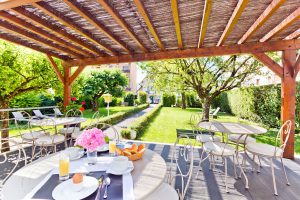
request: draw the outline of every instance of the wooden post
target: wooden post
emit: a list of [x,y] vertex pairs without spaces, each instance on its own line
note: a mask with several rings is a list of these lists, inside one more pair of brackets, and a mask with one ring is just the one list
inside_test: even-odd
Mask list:
[[[282,101],[281,110],[281,119],[283,123],[288,120],[291,120],[292,124],[291,131],[284,154],[284,158],[294,159],[294,150],[295,122],[295,115],[296,93],[296,77],[295,68],[294,68],[296,64],[296,51],[294,50],[286,50],[282,52],[283,75],[282,80],[281,97]],[[281,140],[284,141],[285,139],[285,135],[281,135]]]
[[71,68],[67,65],[63,65],[64,69],[64,105],[65,109],[70,103],[71,97],[71,89],[70,78]]

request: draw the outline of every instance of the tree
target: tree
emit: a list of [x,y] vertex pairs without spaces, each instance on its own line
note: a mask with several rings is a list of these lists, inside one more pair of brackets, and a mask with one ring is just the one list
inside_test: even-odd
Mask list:
[[[0,105],[0,109],[5,109],[9,107],[9,103],[15,98],[23,94],[34,91],[38,91],[49,88],[58,84],[59,84],[56,75],[45,56],[39,53],[4,42],[0,40]],[[0,112],[2,123],[2,128],[1,137],[5,138],[9,137],[8,124],[9,112]]]
[[[261,66],[255,59],[250,56],[235,56],[212,57],[206,58],[183,59],[179,59],[167,61],[154,62],[146,64],[146,69],[154,74],[153,78],[155,79],[161,75],[168,76],[171,85],[178,83],[184,84],[188,88],[192,88],[197,94],[201,100],[203,111],[202,120],[209,120],[209,113],[212,100],[223,92],[228,91],[240,86],[245,81],[253,75],[256,74]],[[169,78],[174,77],[176,78]]]
[[124,90],[128,83],[127,77],[123,74],[122,74],[120,70],[105,70],[101,71],[95,71],[91,73],[91,76],[86,79],[84,84],[83,91],[84,94],[92,98],[92,110],[97,112],[98,108],[98,103],[99,99],[103,94],[108,93],[109,93],[114,96],[121,96]]

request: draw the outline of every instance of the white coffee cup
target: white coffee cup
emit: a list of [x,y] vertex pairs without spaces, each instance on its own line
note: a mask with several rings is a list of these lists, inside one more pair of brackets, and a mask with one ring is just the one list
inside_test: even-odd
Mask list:
[[118,156],[114,158],[111,164],[111,166],[114,172],[115,171],[122,172],[126,170],[127,168],[128,170],[128,158],[124,156]]
[[69,157],[71,160],[77,158],[80,152],[79,153],[80,149],[81,148],[75,147],[70,147],[66,149],[66,151],[69,156]]

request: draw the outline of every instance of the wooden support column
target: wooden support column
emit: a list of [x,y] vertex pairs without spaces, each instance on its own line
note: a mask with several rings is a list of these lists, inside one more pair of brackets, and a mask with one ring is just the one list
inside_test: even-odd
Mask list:
[[[295,121],[296,87],[296,75],[295,71],[296,61],[296,50],[286,50],[282,52],[283,75],[282,80],[281,97],[282,101],[281,110],[281,119],[283,123],[288,120],[291,120],[292,124],[291,131],[284,153],[284,158],[294,159],[294,155],[295,125]],[[285,135],[282,135],[280,140],[284,141],[285,139]]]
[[71,87],[70,78],[71,68],[67,65],[63,64],[64,70],[64,99],[63,103],[65,108],[70,104],[71,96]]

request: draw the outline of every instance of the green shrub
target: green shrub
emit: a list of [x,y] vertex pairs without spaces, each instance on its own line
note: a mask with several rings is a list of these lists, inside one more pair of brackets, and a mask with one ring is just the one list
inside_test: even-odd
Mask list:
[[[122,98],[112,97],[112,100],[109,105],[112,107],[115,106],[120,106],[122,103]],[[102,97],[100,98],[99,99],[99,107],[106,107],[107,105],[105,102],[104,98]]]
[[224,112],[231,113],[231,109],[229,105],[227,93],[225,92],[223,93],[222,93],[214,99],[211,106],[216,109],[218,107],[220,107],[220,111]]
[[10,107],[13,108],[18,108],[35,107],[39,107],[41,105],[42,101],[39,95],[38,95],[34,92],[30,92],[19,96],[16,96],[10,103]]
[[131,139],[131,130],[129,129],[122,129],[120,133],[121,133],[122,138],[127,139]]
[[142,105],[143,104],[147,103],[148,94],[146,92],[141,91],[139,92],[138,93],[139,101]]
[[188,107],[198,108],[201,107],[201,103],[199,98],[198,97],[195,93],[187,93],[186,96],[186,103]]
[[160,110],[162,106],[160,103],[159,105],[154,108],[154,109],[142,116],[137,119],[130,127],[130,129],[135,130],[137,134],[136,138],[140,138],[142,135],[142,134],[147,127],[155,117],[156,117]]
[[135,99],[134,102],[135,105],[140,105],[141,104],[139,99]]
[[125,102],[129,103],[128,104],[128,106],[133,106],[134,104],[135,95],[131,92],[128,92],[125,94],[124,101]]
[[162,99],[164,108],[165,107],[170,107],[176,104],[176,98],[174,94],[172,94],[164,93]]

